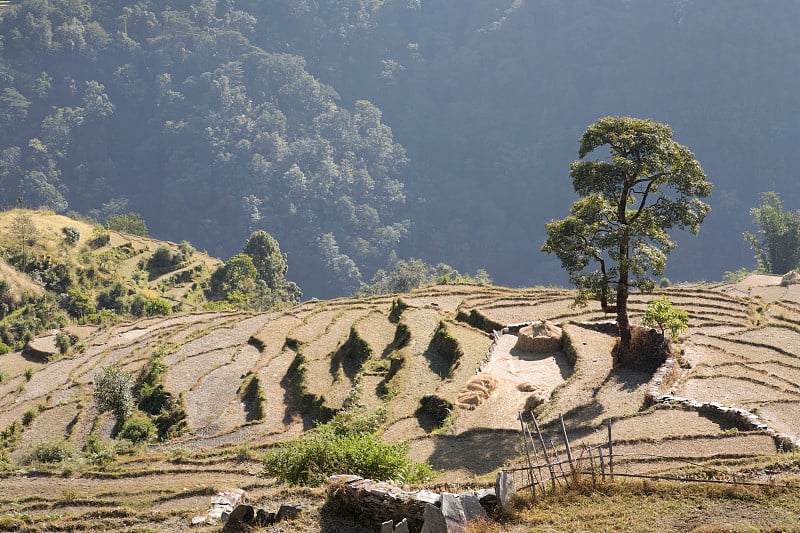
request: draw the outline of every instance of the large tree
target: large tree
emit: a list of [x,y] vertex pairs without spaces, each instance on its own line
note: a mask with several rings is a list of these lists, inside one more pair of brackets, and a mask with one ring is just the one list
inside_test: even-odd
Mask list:
[[[712,187],[700,165],[688,148],[674,141],[670,126],[652,121],[628,117],[605,117],[590,125],[580,138],[579,159],[570,164],[570,177],[580,198],[572,204],[569,217],[546,224],[547,238],[541,251],[557,254],[570,279],[579,290],[576,302],[585,304],[588,299],[598,299],[605,312],[616,312],[620,335],[617,357],[620,362],[629,361],[631,332],[626,303],[631,290],[651,291],[655,284],[654,277],[663,274],[668,253],[676,246],[666,231],[674,227],[687,228],[696,235],[710,207],[699,199],[709,195]],[[609,155],[603,159],[590,161],[584,159],[598,148],[608,146]]]

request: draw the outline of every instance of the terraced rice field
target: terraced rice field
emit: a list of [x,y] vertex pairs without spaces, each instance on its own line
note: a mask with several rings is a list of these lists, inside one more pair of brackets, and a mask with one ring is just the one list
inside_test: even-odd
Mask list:
[[[282,313],[256,315],[199,313],[119,325],[89,334],[86,350],[48,364],[32,361],[17,353],[0,357],[6,380],[0,384],[0,429],[20,420],[27,410],[37,411],[8,456],[17,466],[0,479],[0,503],[45,524],[79,529],[87,524],[181,530],[216,491],[233,485],[246,486],[255,500],[273,498],[279,491],[273,481],[256,478],[258,450],[299,435],[317,420],[349,404],[385,410],[384,441],[409,440],[413,457],[443,471],[439,482],[469,482],[520,458],[519,415],[534,386],[550,397],[536,412],[546,434],[558,438],[562,413],[574,447],[604,442],[606,421],[614,419],[615,451],[627,455],[630,471],[664,471],[684,464],[778,452],[776,441],[765,432],[739,427],[723,417],[679,405],[648,405],[647,396],[653,373],[614,368],[611,357],[613,337],[580,323],[610,318],[592,308],[572,308],[573,292],[559,289],[513,289],[484,286],[433,286],[400,296],[308,302]],[[682,285],[665,290],[672,302],[690,313],[691,328],[677,342],[684,361],[661,391],[685,398],[743,408],[758,415],[773,430],[800,438],[800,291],[777,287],[773,278],[758,277],[740,284]],[[117,361],[137,377],[155,351],[164,354],[166,389],[183,403],[190,429],[178,438],[152,445],[143,455],[120,456],[114,464],[101,469],[79,465],[64,478],[31,478],[25,458],[37,443],[65,438],[80,451],[90,433],[110,441],[114,416],[98,412],[92,400],[93,378],[100,369]],[[574,360],[562,352],[533,356],[514,349],[515,334],[492,336],[492,329],[545,318],[563,325]],[[471,409],[454,406],[480,368],[489,392]],[[251,404],[239,389],[254,374],[264,398],[262,418],[253,419]],[[453,404],[449,417],[436,421],[420,405],[425,395],[434,395]],[[630,302],[633,322],[640,319],[651,296],[635,295]],[[456,340],[456,350],[444,349],[438,340],[445,333]],[[399,300],[403,313],[389,313]],[[770,294],[770,301],[750,294]]]

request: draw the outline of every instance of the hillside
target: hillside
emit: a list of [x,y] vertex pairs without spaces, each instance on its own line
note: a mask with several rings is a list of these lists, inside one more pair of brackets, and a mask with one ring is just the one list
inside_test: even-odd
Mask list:
[[[212,274],[222,262],[198,251],[185,241],[179,244],[110,230],[98,225],[45,211],[16,209],[0,212],[0,278],[2,285],[0,324],[0,340],[8,346],[20,348],[44,331],[61,328],[71,322],[98,324],[140,317],[201,310],[207,302],[205,294]],[[80,334],[69,342],[76,343]]]
[[[657,388],[653,373],[613,369],[610,353],[613,336],[581,323],[605,318],[591,309],[572,309],[572,292],[558,289],[517,289],[472,285],[433,286],[397,296],[305,302],[286,311],[262,314],[194,313],[114,325],[89,334],[85,351],[46,364],[18,351],[0,357],[6,380],[0,386],[0,428],[9,428],[27,416],[29,420],[13,438],[4,432],[5,475],[1,500],[34,523],[51,526],[125,528],[135,525],[180,530],[207,505],[209,496],[229,486],[244,486],[255,501],[273,505],[278,498],[319,501],[320,493],[286,492],[272,480],[257,478],[259,451],[298,436],[346,405],[358,405],[369,411],[386,410],[380,433],[386,442],[410,441],[412,457],[442,471],[435,483],[491,483],[493,471],[520,458],[519,415],[534,385],[551,398],[536,413],[547,432],[563,413],[574,447],[603,441],[605,421],[614,418],[615,448],[628,458],[620,467],[632,472],[681,472],[696,475],[719,468],[746,477],[765,475],[753,465],[768,463],[798,439],[800,391],[800,288],[779,286],[779,277],[752,276],[739,283],[680,285],[664,290],[673,302],[690,312],[691,328],[679,339],[684,362]],[[119,454],[101,467],[91,462],[84,448],[91,436],[112,449],[113,415],[99,414],[92,398],[94,374],[115,362],[138,377],[149,373],[155,355],[163,364],[162,385],[186,423],[172,438]],[[532,357],[514,349],[514,333],[493,337],[487,332],[534,319],[560,321],[567,336],[565,351]],[[75,457],[54,466],[26,459],[37,444],[65,438]],[[474,409],[456,407],[479,366],[491,387]],[[758,415],[758,424],[745,424],[728,412],[706,406],[710,401]],[[631,302],[635,321],[651,297],[634,296]],[[435,395],[448,409],[424,408],[426,395]],[[671,395],[651,407],[648,393]],[[261,394],[243,394],[253,380]]]

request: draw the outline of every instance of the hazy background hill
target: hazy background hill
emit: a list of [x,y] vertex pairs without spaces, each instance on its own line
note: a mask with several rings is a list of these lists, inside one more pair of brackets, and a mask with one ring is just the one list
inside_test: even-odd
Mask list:
[[223,258],[235,253],[251,230],[262,228],[273,234],[290,257],[288,278],[298,282],[308,297],[348,293],[399,257],[414,256],[468,270],[485,268],[499,284],[561,283],[566,279],[554,259],[537,252],[544,237],[544,221],[565,215],[573,196],[567,165],[577,156],[577,139],[586,126],[601,116],[624,114],[670,123],[678,141],[691,147],[715,186],[711,213],[698,239],[682,238],[666,273],[671,279],[719,279],[723,271],[754,263],[741,235],[762,190],[777,190],[791,209],[800,202],[800,189],[791,171],[799,163],[791,132],[800,119],[797,23],[800,6],[795,2],[693,1],[498,1],[332,0],[87,2],[83,0],[24,0],[4,12],[0,28],[0,202],[78,211],[101,219],[117,211],[140,211],[154,236],[186,240]]

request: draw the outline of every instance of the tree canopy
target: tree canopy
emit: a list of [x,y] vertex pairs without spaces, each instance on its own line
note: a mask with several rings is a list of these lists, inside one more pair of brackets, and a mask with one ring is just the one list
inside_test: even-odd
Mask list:
[[[621,337],[620,354],[625,357],[630,341],[630,327],[627,310],[627,300],[631,290],[649,292],[655,285],[654,277],[663,274],[668,254],[676,247],[667,231],[673,228],[688,229],[696,235],[710,207],[699,199],[710,195],[712,185],[690,150],[672,139],[673,132],[669,126],[649,120],[627,117],[605,117],[590,125],[580,138],[579,158],[570,165],[569,175],[580,198],[572,204],[569,217],[546,224],[547,238],[541,251],[555,254],[579,291],[577,301],[584,304],[588,298],[599,300],[604,312],[616,312]],[[601,146],[609,149],[608,157],[597,160],[583,160]]]

